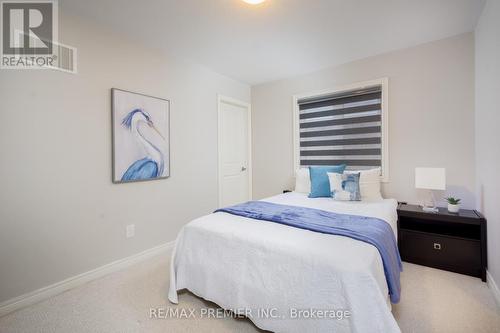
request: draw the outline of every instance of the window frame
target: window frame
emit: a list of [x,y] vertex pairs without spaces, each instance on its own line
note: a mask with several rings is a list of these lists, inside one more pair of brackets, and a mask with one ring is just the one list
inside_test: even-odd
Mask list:
[[389,81],[387,77],[350,84],[308,93],[298,94],[292,96],[293,114],[293,141],[294,151],[293,162],[294,174],[300,167],[300,125],[299,114],[300,110],[298,101],[307,98],[319,98],[353,90],[371,88],[377,86],[381,86],[382,91],[381,112],[381,170],[381,181],[385,183],[389,183],[389,109],[388,105],[389,89]]

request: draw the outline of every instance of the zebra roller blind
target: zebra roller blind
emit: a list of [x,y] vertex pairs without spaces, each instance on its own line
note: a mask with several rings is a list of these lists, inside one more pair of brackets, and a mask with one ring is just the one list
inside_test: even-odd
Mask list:
[[367,169],[382,166],[382,85],[374,87],[347,91],[327,96],[299,99],[300,161],[300,167],[309,166],[346,164],[348,169],[355,170]]

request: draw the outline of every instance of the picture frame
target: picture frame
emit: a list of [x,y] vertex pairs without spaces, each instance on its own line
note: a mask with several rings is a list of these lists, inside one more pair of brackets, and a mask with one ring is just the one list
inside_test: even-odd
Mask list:
[[112,128],[112,182],[116,184],[164,179],[170,177],[170,100],[116,88],[111,88]]

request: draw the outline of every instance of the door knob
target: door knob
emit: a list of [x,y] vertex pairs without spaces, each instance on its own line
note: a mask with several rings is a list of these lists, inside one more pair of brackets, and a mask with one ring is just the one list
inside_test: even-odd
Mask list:
[[241,171],[246,171],[247,170],[244,166],[243,168],[242,166]]

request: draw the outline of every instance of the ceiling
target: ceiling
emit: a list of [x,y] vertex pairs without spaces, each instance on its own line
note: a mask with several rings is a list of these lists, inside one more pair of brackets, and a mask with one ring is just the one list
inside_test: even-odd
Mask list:
[[222,74],[252,85],[297,75],[371,56],[467,32],[473,30],[483,7],[485,0],[268,0],[261,5],[253,6],[237,0],[59,0],[61,9],[91,18],[150,46],[159,48],[166,52],[206,66]]

